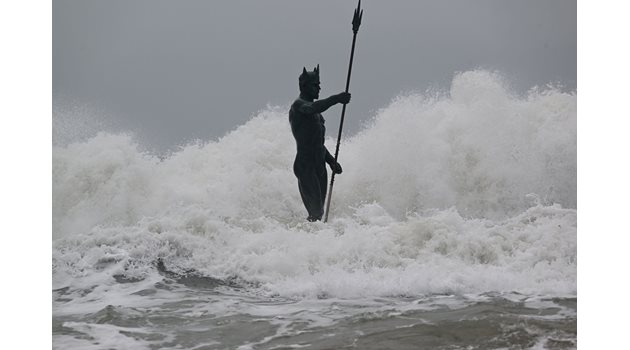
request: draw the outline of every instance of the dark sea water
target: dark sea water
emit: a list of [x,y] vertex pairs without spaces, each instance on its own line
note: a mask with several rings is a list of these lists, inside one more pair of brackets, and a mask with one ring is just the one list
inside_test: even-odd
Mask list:
[[[90,313],[65,315],[60,311],[53,318],[54,349],[348,349],[576,349],[576,297],[536,297],[517,294],[437,295],[346,300],[336,299],[295,300],[277,297],[264,297],[249,293],[245,290],[213,286],[203,287],[203,280],[195,287],[189,287],[166,278],[150,285],[144,282],[130,283],[124,288],[133,295],[147,298],[145,306],[121,306],[107,305]],[[70,290],[54,290],[54,306],[59,311],[64,310],[74,299]]]

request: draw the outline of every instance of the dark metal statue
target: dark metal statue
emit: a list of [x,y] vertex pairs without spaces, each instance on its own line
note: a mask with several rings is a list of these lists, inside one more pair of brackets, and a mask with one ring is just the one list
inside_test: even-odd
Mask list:
[[302,200],[308,212],[308,221],[314,221],[321,220],[323,215],[327,189],[327,176],[326,163],[330,166],[332,171],[336,174],[343,172],[341,166],[330,153],[324,145],[325,129],[325,121],[321,113],[337,103],[348,104],[352,95],[346,91],[318,101],[320,89],[319,64],[311,73],[304,68],[299,78],[300,95],[290,107],[289,118],[292,132],[297,144],[297,152],[293,167],[294,173],[298,180],[298,186]]

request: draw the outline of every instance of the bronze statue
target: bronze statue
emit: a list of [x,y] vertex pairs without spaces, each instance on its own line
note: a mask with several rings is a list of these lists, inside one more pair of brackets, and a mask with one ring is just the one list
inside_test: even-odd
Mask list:
[[327,171],[325,166],[326,162],[335,174],[341,174],[342,170],[341,166],[330,153],[324,145],[325,131],[325,121],[321,114],[332,106],[339,103],[346,104],[351,100],[351,93],[343,92],[318,101],[320,89],[319,64],[313,71],[309,72],[304,68],[299,80],[300,95],[291,106],[289,113],[289,118],[291,129],[297,145],[297,152],[293,167],[294,173],[298,180],[298,187],[303,202],[308,212],[308,221],[314,221],[321,220],[323,215],[327,188]]

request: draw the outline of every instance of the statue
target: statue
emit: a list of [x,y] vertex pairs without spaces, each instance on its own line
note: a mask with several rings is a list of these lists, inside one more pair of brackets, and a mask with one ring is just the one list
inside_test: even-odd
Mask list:
[[291,106],[289,113],[289,118],[291,129],[297,145],[297,152],[293,167],[294,173],[298,180],[298,186],[301,197],[308,214],[307,220],[311,222],[321,220],[323,215],[327,189],[327,176],[326,163],[330,166],[332,171],[336,174],[342,174],[342,167],[330,153],[324,145],[325,131],[325,121],[321,114],[336,103],[347,104],[351,98],[351,93],[343,92],[318,101],[320,89],[319,64],[313,71],[309,72],[304,67],[299,79],[300,96]]

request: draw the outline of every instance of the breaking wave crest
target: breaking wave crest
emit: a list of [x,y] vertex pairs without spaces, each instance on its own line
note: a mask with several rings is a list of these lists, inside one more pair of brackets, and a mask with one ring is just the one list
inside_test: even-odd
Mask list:
[[[525,97],[511,93],[497,73],[472,71],[455,75],[449,93],[417,93],[400,96],[378,112],[362,131],[341,143],[340,161],[345,172],[336,178],[330,223],[304,223],[306,215],[291,168],[296,149],[288,124],[287,107],[270,107],[217,141],[187,145],[163,158],[144,152],[131,134],[100,133],[89,139],[53,148],[53,279],[55,288],[115,282],[114,276],[145,278],[156,275],[155,262],[159,259],[173,272],[192,270],[214,278],[239,280],[272,295],[311,297],[331,296],[344,297],[438,293],[480,293],[490,291],[512,291],[548,294],[576,294],[576,95],[553,88],[531,89]],[[329,135],[333,135],[339,119],[327,115]],[[334,150],[334,139],[328,138],[327,147]]]

